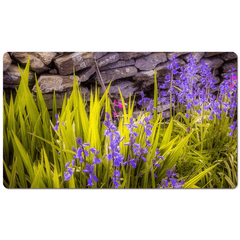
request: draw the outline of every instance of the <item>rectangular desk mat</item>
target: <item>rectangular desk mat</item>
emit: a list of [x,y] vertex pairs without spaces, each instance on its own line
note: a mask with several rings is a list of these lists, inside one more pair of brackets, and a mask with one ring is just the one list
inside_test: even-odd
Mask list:
[[155,188],[159,190],[168,189],[236,188],[237,184],[237,55],[233,52],[6,52],[3,57],[3,183],[6,188],[37,188],[132,189]]

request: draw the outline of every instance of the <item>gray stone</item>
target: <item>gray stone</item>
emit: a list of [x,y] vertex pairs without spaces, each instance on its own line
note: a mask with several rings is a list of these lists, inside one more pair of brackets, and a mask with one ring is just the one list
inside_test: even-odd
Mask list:
[[167,53],[167,58],[169,59],[173,59],[174,55],[178,56],[176,57],[189,53],[187,52],[170,52],[172,53]]
[[49,72],[49,74],[55,74],[56,75],[58,73],[57,69],[51,69]]
[[[210,58],[205,58],[201,59],[204,60],[205,64],[208,64],[208,68],[211,70],[221,67],[224,62],[221,58],[212,57]],[[201,63],[199,63],[198,66],[199,68],[201,65]],[[201,70],[197,71],[200,72],[200,71]]]
[[[137,73],[133,78],[134,80],[139,81],[145,81],[154,80],[154,70],[150,70],[148,71],[142,71]],[[156,66],[155,71],[156,69],[156,74],[157,78],[162,77],[167,77],[165,76],[171,72],[172,71],[167,68],[169,66],[170,62],[170,61],[162,63],[161,63]],[[179,66],[183,66],[185,63],[185,61],[181,59],[177,59],[179,60],[178,63]]]
[[[54,91],[59,92],[64,92],[73,88],[73,84],[74,76],[67,76],[55,75],[43,74],[39,77],[38,82],[39,86],[42,93],[49,93]],[[32,90],[34,92],[36,92],[36,86],[34,86]],[[79,78],[80,77],[76,76],[76,79],[79,83]]]
[[[71,91],[68,91],[66,92],[61,93],[57,92],[55,93],[56,103],[56,105],[58,109],[61,108],[65,97],[65,93],[67,96],[67,100],[70,97],[71,93]],[[45,102],[48,109],[51,110],[53,109],[53,93],[44,93],[46,94],[42,94]],[[37,104],[37,95],[34,93],[32,94],[35,101]]]
[[[65,97],[65,93],[67,95],[67,99],[69,99],[71,95],[72,91],[73,90],[68,90],[65,92],[57,92],[55,93],[56,101],[57,108],[61,108]],[[43,93],[43,97],[45,101],[46,105],[49,110],[53,109],[53,94],[52,92],[50,93]],[[90,92],[86,87],[82,87],[80,88],[83,98],[85,95],[85,101],[90,101]],[[37,97],[34,91],[33,93],[33,97],[35,101],[37,101]]]
[[166,62],[167,60],[166,54],[161,52],[159,53],[153,53],[147,56],[139,58],[136,60],[136,64],[135,65],[138,69],[143,70],[151,70],[155,68],[159,63]]
[[79,78],[80,82],[84,82],[88,80],[96,71],[96,67],[94,64],[92,67],[85,69],[81,72],[76,74]]
[[26,64],[28,61],[30,56],[30,69],[39,74],[45,71],[49,70],[49,66],[48,68],[40,59],[35,56],[35,53],[21,52],[13,52],[12,55],[17,61],[23,64]]
[[225,62],[222,66],[222,70],[225,74],[226,73],[230,70],[232,70],[232,68],[238,69],[237,68],[237,60],[232,60],[228,62]]
[[[161,111],[165,111],[170,109],[170,103],[168,104],[159,104],[158,102],[158,110],[160,106]],[[174,103],[172,103],[172,107],[174,107]]]
[[98,67],[100,68],[104,66],[118,61],[119,59],[119,54],[117,53],[109,53],[107,54],[98,60]]
[[[145,92],[149,91],[151,90],[152,92],[154,85],[154,79],[150,79],[143,81],[139,81],[137,82],[141,83],[141,90]],[[162,83],[162,85],[165,81],[165,78],[163,77],[159,77],[158,76],[157,81]]]
[[[136,75],[137,71],[137,68],[135,67],[133,67],[129,66],[131,67],[126,67],[115,69],[103,71],[102,70],[101,75],[105,84],[107,84],[117,79],[125,78],[130,77]],[[97,80],[97,78],[98,77],[94,76],[95,80]]]
[[74,53],[62,56],[54,60],[55,65],[57,66],[58,70],[61,75],[68,75],[73,73],[73,69],[74,69],[76,73],[78,71],[85,68],[90,67],[95,64],[94,55],[96,53],[90,52],[76,52]]
[[[194,56],[192,57],[198,59],[194,62],[199,63],[203,56],[204,56],[204,52],[192,52],[194,53],[190,53]],[[181,56],[181,58],[185,60],[187,62],[190,58],[189,54]]]
[[221,54],[222,53],[224,52],[205,52],[204,57],[210,57]]
[[6,71],[11,64],[12,63],[12,59],[11,59],[9,54],[7,51],[3,56],[3,71]]
[[[139,81],[145,81],[154,80],[154,70],[150,70],[148,71],[142,71],[137,73],[133,78],[134,80]],[[156,74],[158,78],[159,75],[160,74]]]
[[89,91],[87,87],[80,86],[80,91],[82,95],[83,99],[85,99],[85,101],[90,101],[91,92]]
[[109,64],[105,66],[100,68],[101,71],[106,70],[118,68],[129,66],[134,66],[135,64],[135,60],[133,59],[129,59],[131,60],[121,60],[111,64]]
[[52,62],[53,58],[58,54],[55,52],[36,52],[36,56],[45,64],[48,65]]
[[[9,87],[14,88],[19,85],[19,84],[21,80],[21,74],[20,74],[18,66],[11,64],[6,71],[3,72],[3,81],[4,87]],[[30,85],[34,83],[35,79],[34,73],[30,71],[29,74],[29,83]],[[24,69],[21,68],[21,71],[24,72]]]
[[233,52],[227,52],[220,55],[220,57],[225,61],[227,61],[237,58],[237,54]]
[[151,54],[151,52],[120,52],[119,55],[119,59],[122,60],[128,60],[133,58],[137,58],[143,56],[145,56]]
[[95,58],[98,59],[107,54],[107,52],[95,52],[94,55],[95,53]]
[[128,99],[129,98],[129,94],[131,94],[131,96],[133,96],[135,91],[138,90],[138,86],[134,83],[127,80],[122,80],[118,81],[110,86],[109,92],[113,98],[118,99],[120,99],[119,88],[121,92],[124,99]]

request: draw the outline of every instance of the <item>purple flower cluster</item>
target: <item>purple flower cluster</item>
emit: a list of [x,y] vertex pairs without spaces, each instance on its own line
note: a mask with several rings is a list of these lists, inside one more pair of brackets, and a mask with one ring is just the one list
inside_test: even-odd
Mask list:
[[[176,170],[175,165],[171,170],[169,169],[166,170],[167,176],[165,179],[162,179],[161,184],[162,188],[183,188],[184,182],[185,184],[184,180],[181,180],[179,183],[177,177],[177,173],[175,173]],[[160,186],[159,187],[160,189]]]
[[75,159],[73,162],[72,160],[72,169],[70,166],[69,168],[70,162],[67,162],[65,166],[64,181],[66,181],[70,180],[74,172],[75,163]]
[[108,128],[104,131],[104,135],[109,137],[110,139],[110,144],[109,148],[110,152],[107,156],[107,158],[110,162],[111,159],[113,162],[114,173],[113,174],[113,182],[115,186],[115,188],[119,188],[117,187],[121,186],[120,181],[120,171],[117,169],[119,168],[121,163],[123,163],[124,158],[122,154],[120,152],[120,147],[119,145],[121,141],[122,143],[123,137],[120,136],[120,132],[118,130],[117,132],[117,127],[112,123],[112,119],[110,119],[110,117],[109,113],[106,113],[106,121],[104,121],[104,125]]
[[231,136],[232,138],[234,131],[238,130],[237,129],[237,121],[232,122],[234,123],[228,128],[232,130],[229,134],[229,136]]
[[[145,157],[145,154],[149,153],[147,147],[151,147],[152,146],[148,138],[151,136],[152,132],[152,125],[150,125],[151,113],[149,116],[144,118],[144,122],[140,121],[139,120],[139,124],[143,126],[143,130],[145,133],[145,145],[144,147],[139,144],[135,142],[138,135],[137,133],[132,130],[138,126],[133,124],[135,123],[134,122],[132,116],[130,119],[130,124],[125,124],[128,128],[130,132],[130,142],[123,144],[131,146],[131,157],[129,154],[128,159],[128,161],[124,162],[123,166],[124,165],[129,164],[134,168],[136,168],[137,164],[138,161],[139,163],[141,159],[145,162],[147,161]],[[153,166],[156,167],[160,167],[160,166],[157,162],[156,158],[158,159],[160,158],[163,159],[162,155],[161,157],[158,148],[156,151],[156,157],[152,160],[153,162]]]
[[[131,146],[130,152],[131,150],[131,152],[135,151],[135,150],[134,146],[138,145],[135,143],[136,139],[136,138],[138,135],[135,131],[134,133],[134,128],[138,128],[138,126],[134,124],[134,121],[132,116],[130,119],[130,124],[126,123],[123,125],[126,125],[130,133],[130,141],[128,143],[124,143],[124,145],[128,145]],[[133,168],[136,168],[136,160],[135,158],[131,159],[130,154],[128,157],[128,161],[126,161],[122,164],[125,166],[126,164],[130,164]]]
[[[171,73],[166,76],[165,84],[161,85],[159,84],[159,92],[161,97],[157,99],[159,99],[162,103],[169,104],[169,102],[166,97],[169,93],[172,94],[172,103],[176,102],[176,99],[180,103],[186,106],[187,113],[186,113],[185,117],[189,118],[190,116],[189,110],[195,111],[200,115],[202,110],[210,110],[210,115],[209,119],[213,120],[215,116],[220,119],[222,111],[225,111],[231,117],[233,117],[237,107],[237,77],[234,73],[235,69],[230,70],[228,75],[225,76],[225,80],[220,84],[218,97],[211,93],[210,94],[210,89],[216,89],[215,84],[216,82],[212,73],[209,69],[209,65],[202,60],[201,64],[197,64],[197,60],[191,53],[189,56],[188,63],[185,68],[178,66],[176,56],[172,59],[170,64],[167,68],[171,70]],[[171,82],[172,79],[172,87],[167,91],[161,91],[160,89],[166,89],[167,85],[166,84]],[[181,91],[177,89],[178,87]]]
[[82,170],[83,172],[88,173],[89,173],[88,183],[87,187],[88,186],[92,187],[94,185],[93,182],[93,178],[96,182],[98,181],[97,177],[93,174],[94,166],[95,165],[91,165],[87,163],[86,164],[86,169]]
[[[79,147],[77,150],[74,146],[72,149],[75,153],[74,158],[71,163],[72,167],[68,167],[70,166],[70,162],[67,162],[66,166],[65,164],[64,182],[65,181],[69,180],[72,176],[74,172],[73,168],[74,169],[76,169],[76,161],[79,163],[84,163],[86,168],[87,169],[83,169],[82,172],[89,173],[88,184],[87,186],[91,187],[95,184],[93,184],[93,180],[98,181],[97,177],[93,174],[94,165],[101,163],[102,160],[98,158],[97,157],[100,151],[96,151],[96,149],[95,148],[91,148],[88,150],[87,151],[86,147],[90,146],[90,143],[83,143],[82,138],[77,138],[76,142],[78,143]],[[91,152],[93,155],[93,157],[92,164],[87,163],[87,157],[91,156],[90,155]]]
[[139,101],[138,102],[139,106],[140,105],[146,106],[145,105],[149,100],[150,102],[150,99],[145,97],[144,94],[144,92],[141,92],[141,97],[143,98]]
[[[173,57],[173,59],[169,59],[170,61],[170,63],[167,68],[170,70],[171,70],[171,74],[167,74],[165,78],[166,80],[164,84],[160,85],[160,83],[158,83],[160,97],[158,98],[162,103],[169,104],[169,102],[166,97],[168,94],[169,92],[172,96],[172,102],[175,102],[176,100],[175,96],[176,92],[175,88],[173,87],[179,83],[179,81],[171,77],[178,73],[179,66],[178,63],[179,60],[175,57],[177,57],[176,53]],[[168,88],[167,85],[169,82],[170,84],[172,79],[172,88],[171,85],[168,91],[162,91],[159,89],[164,89]]]
[[[157,110],[157,108],[153,107],[154,104],[152,99],[148,98],[147,99],[144,95],[144,92],[141,92],[141,96],[142,98],[139,102],[138,100],[138,104],[143,106],[144,110],[146,108],[147,111],[152,112],[153,110]],[[148,106],[147,104],[148,102]],[[147,109],[146,107],[147,105]]]

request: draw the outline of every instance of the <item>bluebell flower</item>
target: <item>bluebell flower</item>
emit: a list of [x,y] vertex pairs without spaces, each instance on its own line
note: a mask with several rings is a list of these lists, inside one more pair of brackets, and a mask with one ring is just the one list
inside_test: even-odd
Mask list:
[[[113,123],[111,121],[110,116],[107,112],[106,115],[106,121],[104,121],[104,125],[108,128],[104,131],[104,135],[109,137],[110,139],[110,147],[109,145],[110,154],[106,155],[106,156],[108,160],[112,160],[113,162],[114,173],[116,173],[118,172],[117,168],[120,167],[121,163],[123,163],[124,158],[120,151],[121,150],[119,144],[123,141],[124,137],[121,137],[120,132],[115,130],[117,130],[117,129]],[[113,176],[113,181],[116,187],[118,184],[116,178],[117,174]],[[131,127],[133,127],[133,123],[131,120]],[[114,179],[115,177],[115,181]]]
[[231,137],[233,136],[234,131],[238,130],[237,129],[237,121],[232,122],[234,123],[228,128],[232,130],[228,135]]
[[117,187],[121,186],[120,181],[121,181],[120,176],[121,178],[120,171],[119,170],[115,170],[113,176],[113,182],[115,186],[115,188],[119,188]]
[[69,168],[70,162],[67,162],[65,166],[64,179],[64,181],[66,181],[70,180],[72,176],[74,171],[73,170],[70,166]]
[[138,102],[139,105],[143,105],[148,101],[151,99],[144,97],[144,92],[141,92],[141,97],[143,98],[139,101]]
[[183,181],[185,180],[181,180],[179,183],[178,181],[177,177],[176,179],[177,173],[175,173],[176,168],[174,167],[170,170],[171,169],[167,169],[167,178],[163,179],[162,178],[161,184],[162,188],[182,188],[185,182]]
[[89,165],[91,164],[86,163],[86,169],[82,170],[83,172],[88,173],[89,173],[88,184],[87,186],[91,187],[95,184],[93,184],[93,180],[97,182],[98,181],[97,177],[93,174],[94,165]]
[[167,173],[167,177],[170,178],[174,177],[178,174],[174,172],[177,170],[176,169],[174,166],[171,170],[167,168],[166,173]]

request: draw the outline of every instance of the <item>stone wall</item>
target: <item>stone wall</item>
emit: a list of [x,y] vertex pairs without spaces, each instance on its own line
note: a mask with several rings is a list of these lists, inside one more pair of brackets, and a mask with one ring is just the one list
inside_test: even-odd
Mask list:
[[[38,82],[47,104],[48,108],[52,108],[53,91],[56,91],[57,107],[61,106],[65,93],[70,96],[73,85],[73,69],[75,69],[76,77],[85,96],[86,100],[90,100],[90,91],[95,88],[95,82],[98,81],[98,86],[101,88],[96,72],[95,59],[97,62],[106,88],[112,80],[110,91],[113,99],[120,99],[118,88],[120,88],[124,98],[128,99],[129,94],[133,95],[136,94],[136,98],[138,99],[142,90],[148,97],[153,98],[154,75],[154,69],[156,69],[157,77],[158,81],[164,83],[166,75],[169,71],[167,67],[171,61],[169,61],[176,53],[179,60],[178,64],[182,66],[186,64],[189,57],[189,52],[91,52],[10,52],[3,55],[3,82],[4,90],[8,96],[11,91],[19,85],[20,79],[20,75],[17,64],[23,69],[31,56],[30,65],[29,86],[35,96],[36,90],[34,85],[35,79],[35,73],[37,74]],[[202,58],[207,63],[213,72],[217,87],[216,92],[223,78],[228,72],[233,67],[237,69],[237,55],[232,52],[194,52],[193,54],[199,63]],[[101,94],[105,90],[101,89]]]

